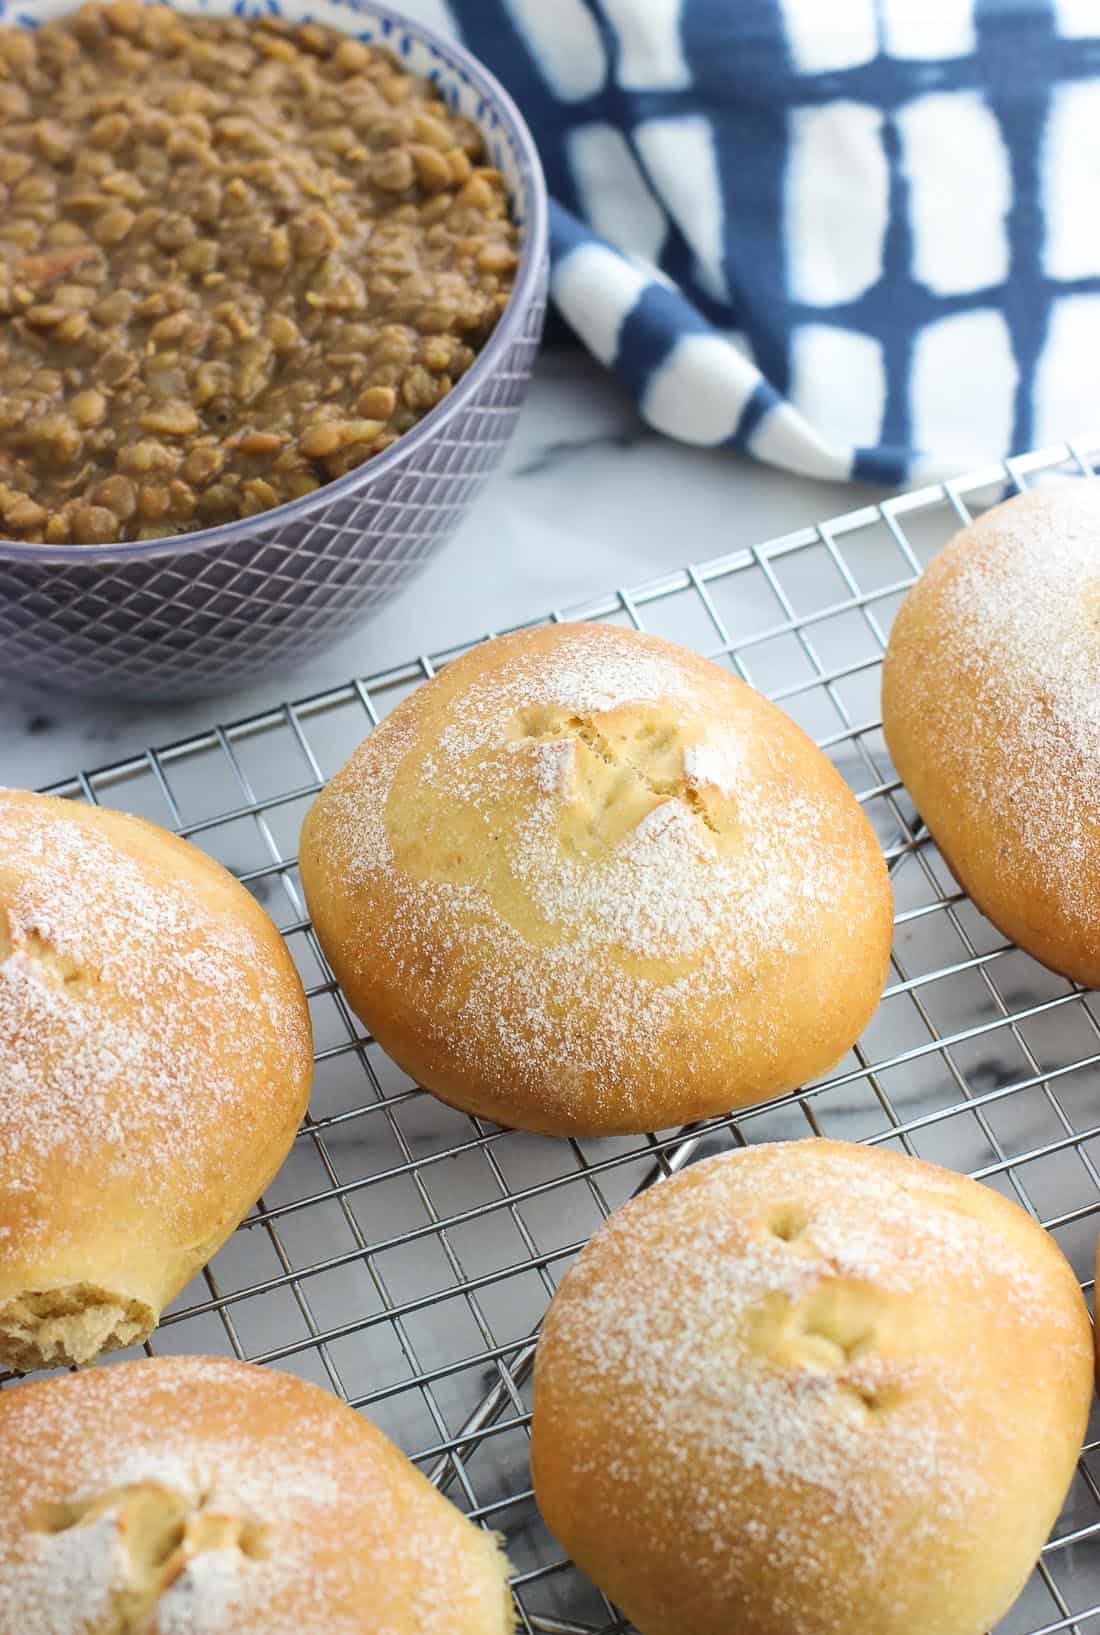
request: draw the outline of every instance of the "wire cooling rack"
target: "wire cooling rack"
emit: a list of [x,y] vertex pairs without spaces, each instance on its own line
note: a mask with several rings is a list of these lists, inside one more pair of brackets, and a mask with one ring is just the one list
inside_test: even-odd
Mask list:
[[[1060,474],[1090,473],[1087,451],[1060,447],[990,468],[567,610],[661,633],[704,651],[780,702],[817,740],[855,790],[880,838],[892,872],[897,918],[892,971],[882,1005],[857,1046],[827,1077],[783,1098],[685,1130],[597,1141],[555,1140],[504,1130],[445,1108],[406,1079],[363,1031],[336,989],[305,915],[295,860],[300,823],[318,788],[385,713],[461,648],[432,656],[75,777],[52,792],[122,807],[175,828],[237,872],[279,924],[309,991],[318,1051],[311,1116],[261,1205],[166,1315],[145,1351],[223,1353],[290,1370],[329,1388],[376,1420],[461,1507],[507,1537],[521,1629],[551,1635],[612,1635],[629,1627],[563,1556],[540,1522],[529,1485],[528,1442],[533,1336],[558,1279],[597,1224],[632,1193],[711,1152],[751,1142],[819,1133],[888,1146],[963,1169],[1017,1200],[1055,1235],[1090,1293],[1100,1193],[1100,999],[1045,971],[1004,941],[958,889],[893,774],[879,726],[879,664],[891,620],[908,585],[961,522],[1007,493]],[[1036,1573],[998,1635],[1100,1629],[1100,1424],[1093,1422],[1069,1499]]]

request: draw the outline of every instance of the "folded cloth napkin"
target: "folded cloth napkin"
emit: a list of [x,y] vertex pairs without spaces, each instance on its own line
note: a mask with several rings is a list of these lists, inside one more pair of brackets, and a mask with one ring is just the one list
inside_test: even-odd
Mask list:
[[652,426],[689,442],[742,448],[762,459],[809,475],[897,482],[949,474],[987,458],[1100,430],[1100,0],[398,0],[406,12],[459,38],[500,77],[524,111],[541,151],[552,197],[553,296],[562,315],[594,354],[621,376]]

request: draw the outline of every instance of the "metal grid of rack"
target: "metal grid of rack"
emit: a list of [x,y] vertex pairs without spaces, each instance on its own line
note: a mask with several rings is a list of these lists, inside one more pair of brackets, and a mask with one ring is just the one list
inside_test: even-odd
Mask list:
[[[543,1139],[454,1113],[419,1090],[386,1059],[342,1001],[305,916],[295,859],[300,820],[319,787],[381,716],[460,648],[431,656],[53,785],[53,792],[119,806],[175,828],[237,872],[281,927],[309,993],[318,1050],[311,1113],[285,1167],[251,1217],[166,1315],[145,1351],[222,1353],[290,1370],[329,1388],[376,1420],[469,1514],[507,1537],[520,1627],[531,1635],[615,1635],[629,1627],[565,1559],[540,1522],[531,1491],[527,1457],[533,1336],[558,1279],[599,1221],[628,1196],[710,1152],[755,1141],[819,1133],[886,1145],[964,1170],[1015,1198],[1056,1236],[1089,1293],[1100,1211],[1100,998],[1046,972],[1002,939],[957,888],[890,767],[879,724],[879,667],[893,612],[925,561],[975,511],[1037,481],[1092,473],[1088,450],[1059,447],[907,495],[550,616],[599,618],[659,632],[703,651],[776,699],[817,740],[852,786],[878,833],[891,868],[897,912],[893,967],[882,1005],[857,1046],[829,1075],[792,1095],[687,1129],[596,1141]],[[1092,1424],[1067,1504],[1035,1575],[998,1635],[1100,1630],[1100,1422]]]

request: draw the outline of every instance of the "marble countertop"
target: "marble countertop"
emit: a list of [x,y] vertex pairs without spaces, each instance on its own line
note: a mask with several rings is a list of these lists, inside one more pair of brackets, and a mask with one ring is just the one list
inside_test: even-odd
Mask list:
[[463,525],[418,579],[319,659],[248,687],[177,705],[114,705],[0,681],[0,782],[17,786],[40,786],[277,703],[524,620],[852,509],[880,497],[879,491],[804,480],[758,465],[730,452],[685,448],[646,429],[618,385],[575,349],[544,352],[515,436],[503,463]]

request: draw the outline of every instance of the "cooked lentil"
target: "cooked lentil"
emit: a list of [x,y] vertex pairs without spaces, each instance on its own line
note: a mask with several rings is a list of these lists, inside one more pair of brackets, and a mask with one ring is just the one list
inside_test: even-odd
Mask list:
[[183,16],[136,0],[95,0],[37,30],[0,29],[0,534],[21,540],[93,544],[170,535],[257,514],[308,493],[385,449],[448,393],[484,344],[508,298],[517,261],[517,236],[501,174],[486,164],[480,133],[385,51],[311,23]]

